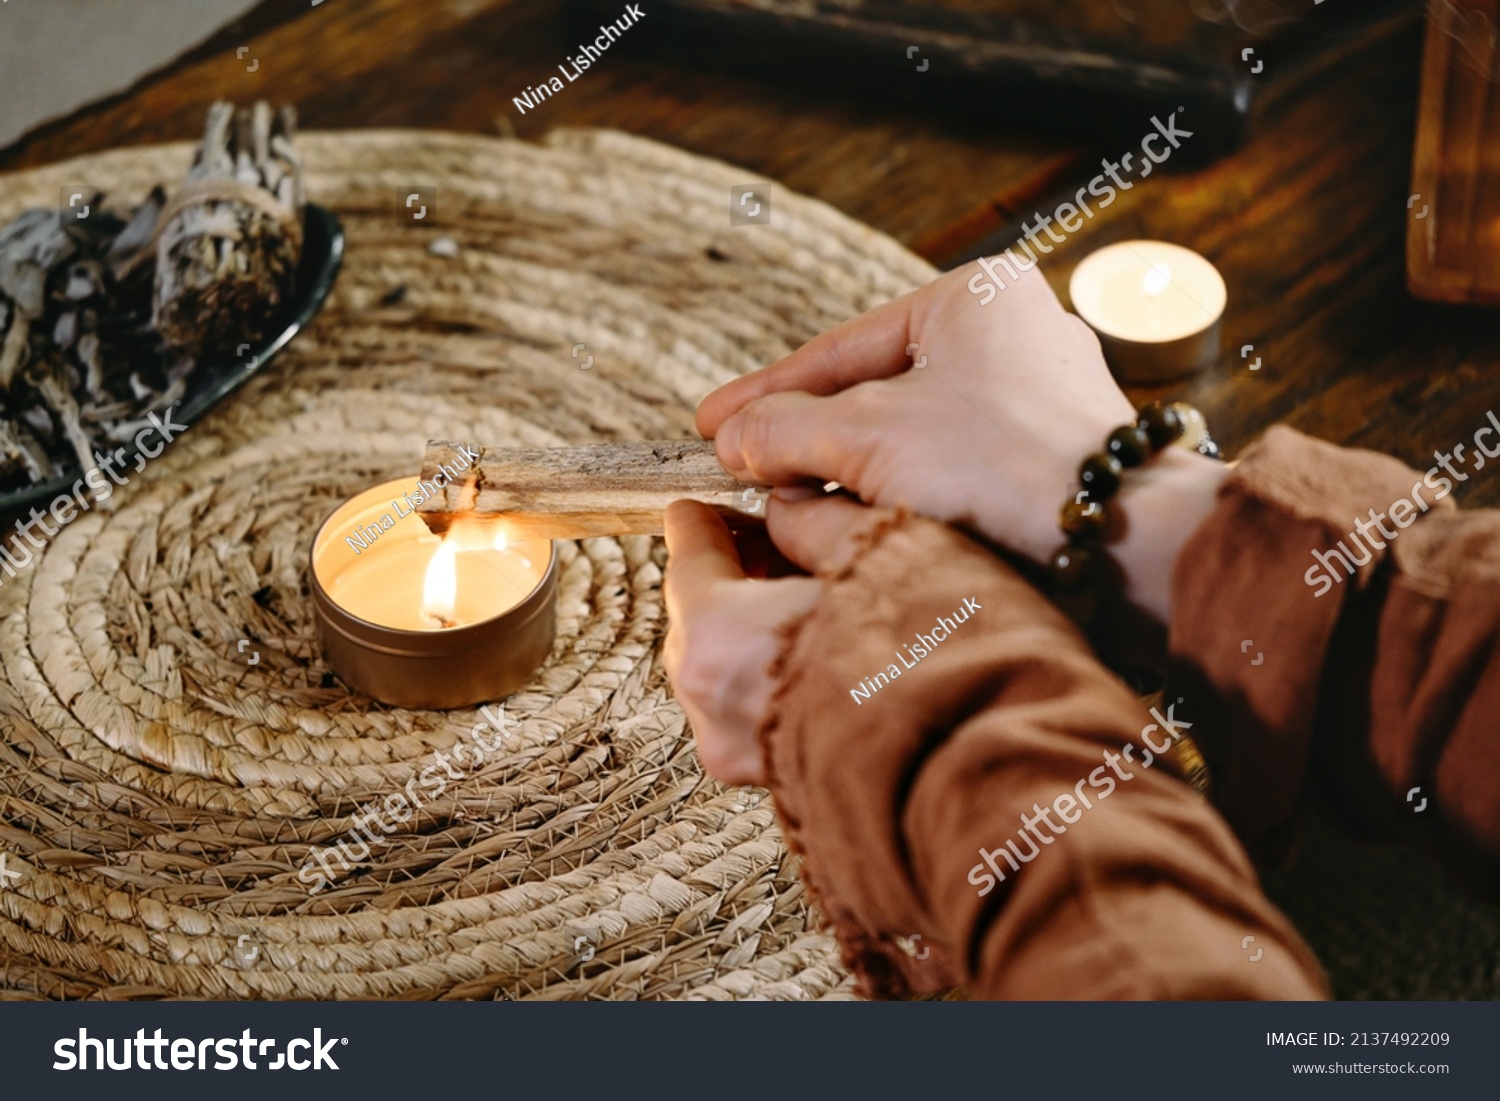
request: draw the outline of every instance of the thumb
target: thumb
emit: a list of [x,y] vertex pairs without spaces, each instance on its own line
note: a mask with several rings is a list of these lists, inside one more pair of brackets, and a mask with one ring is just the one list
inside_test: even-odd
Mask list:
[[732,536],[724,522],[711,508],[698,502],[682,500],[671,503],[664,513],[664,525],[669,557],[663,583],[663,589],[669,615],[674,619],[683,620],[691,611],[712,597],[711,590],[717,581],[742,580],[746,577]]
[[809,572],[824,576],[838,573],[852,561],[880,524],[897,515],[893,510],[865,507],[843,496],[833,496],[793,501],[773,495],[767,519],[767,527],[773,541],[786,557]]

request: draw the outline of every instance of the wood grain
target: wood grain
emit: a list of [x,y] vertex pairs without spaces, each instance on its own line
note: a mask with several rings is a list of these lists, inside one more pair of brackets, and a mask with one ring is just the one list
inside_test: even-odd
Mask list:
[[1407,237],[1407,283],[1416,296],[1446,302],[1500,305],[1500,48],[1495,31],[1500,24],[1500,0],[1439,0],[1429,7],[1410,202],[1422,204],[1410,222]]
[[[1137,27],[1113,12],[1113,27],[1106,33],[1087,2],[1060,3],[1038,18],[1013,1],[991,0],[978,10],[900,0],[659,0],[650,9],[662,32],[651,39],[679,52],[715,38],[731,38],[736,48],[721,55],[720,64],[780,84],[801,87],[818,96],[841,91],[877,103],[918,108],[950,118],[990,118],[1008,127],[1044,119],[1049,132],[1097,142],[1110,134],[1130,133],[1153,114],[1189,110],[1203,124],[1206,137],[1190,153],[1207,159],[1237,143],[1253,85],[1244,70],[1227,63],[1234,55],[1224,31],[1183,11],[1165,20],[1155,13],[1150,21],[1158,31],[1176,27],[1190,34],[1146,45]],[[606,22],[619,12],[614,0],[591,0],[584,8]],[[1219,30],[1217,48],[1204,50],[1191,33]]]
[[[894,110],[846,94],[811,97],[806,91],[751,78],[726,76],[714,55],[736,48],[727,38],[664,62],[652,51],[650,15],[563,93],[523,116],[511,98],[557,71],[558,63],[577,52],[579,15],[563,0],[432,0],[363,0],[308,7],[306,0],[269,0],[249,15],[244,32],[233,30],[122,96],[44,128],[0,153],[0,170],[34,166],[89,152],[140,143],[197,138],[208,106],[217,98],[246,103],[261,97],[296,105],[302,130],[374,127],[410,127],[537,137],[554,128],[580,125],[616,127],[740,165],[881,228],[929,259],[941,262],[956,246],[954,226],[987,233],[1017,212],[1025,197],[1053,187],[1079,158],[1077,143],[1043,133],[1014,131],[1001,139],[993,125],[911,108]],[[726,193],[724,230],[730,231]]]
[[434,482],[445,470],[451,479],[437,494],[422,501],[417,510],[432,531],[443,535],[456,520],[469,519],[503,522],[508,534],[528,538],[573,539],[632,534],[661,535],[665,508],[675,500],[688,499],[707,504],[737,529],[762,523],[768,490],[745,486],[722,469],[710,441],[689,440],[612,443],[545,449],[489,448],[448,441],[429,441],[425,454],[421,479]]
[[[1150,178],[1042,260],[1042,270],[1067,305],[1067,282],[1081,257],[1106,243],[1144,237],[1180,243],[1206,255],[1224,274],[1229,294],[1221,359],[1199,377],[1169,386],[1126,388],[1133,402],[1169,397],[1190,401],[1206,413],[1216,438],[1231,459],[1271,424],[1284,423],[1322,439],[1392,454],[1422,471],[1434,465],[1434,452],[1468,444],[1491,408],[1500,416],[1500,316],[1492,309],[1440,305],[1415,299],[1406,289],[1405,238],[1418,209],[1407,209],[1422,48],[1420,12],[1410,12],[1348,38],[1332,40],[1297,65],[1281,65],[1258,107],[1245,148],[1211,168]],[[1486,467],[1455,490],[1463,506],[1500,505],[1500,482]],[[1013,225],[969,250],[993,252],[1016,239]],[[1069,194],[1066,188],[1033,206],[1048,213]],[[1248,345],[1263,366],[1252,375],[1239,351]]]
[[[245,35],[232,33],[115,101],[80,112],[0,154],[0,168],[19,167],[126,143],[195,138],[208,103],[220,97],[245,101],[268,94],[298,104],[305,128],[392,125],[540,135],[555,125],[610,125],[734,162],[846,211],[937,262],[996,250],[1015,238],[1014,219],[1050,210],[1121,149],[1088,150],[1043,132],[1002,129],[835,96],[821,97],[714,71],[714,59],[733,44],[716,40],[674,61],[652,60],[627,36],[567,91],[521,117],[509,98],[547,73],[578,43],[562,3],[467,0],[415,5],[389,0],[307,6],[297,0],[271,0],[254,11]],[[1224,273],[1230,294],[1223,357],[1214,368],[1182,387],[1132,391],[1132,397],[1180,396],[1201,406],[1231,456],[1271,423],[1284,422],[1328,440],[1386,451],[1426,470],[1433,454],[1470,438],[1489,408],[1500,409],[1500,325],[1493,310],[1442,306],[1415,300],[1405,287],[1405,245],[1422,43],[1420,16],[1413,9],[1360,34],[1334,34],[1294,57],[1268,47],[1269,68],[1242,150],[1206,169],[1154,173],[1044,261],[1043,270],[1061,293],[1077,260],[1099,245],[1135,236],[1172,240],[1204,252]],[[1465,504],[1500,504],[1500,481],[1483,470],[1456,491]],[[1252,343],[1264,364],[1260,374],[1247,376],[1238,349]],[[247,43],[261,62],[253,75],[234,52]],[[1020,14],[1045,15],[1051,4],[1036,0]]]

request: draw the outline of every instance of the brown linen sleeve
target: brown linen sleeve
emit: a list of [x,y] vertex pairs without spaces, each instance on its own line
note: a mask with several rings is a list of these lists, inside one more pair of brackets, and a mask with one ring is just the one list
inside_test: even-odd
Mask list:
[[[762,738],[771,786],[792,848],[804,856],[804,874],[868,994],[892,998],[964,983],[974,996],[998,998],[1317,998],[1327,994],[1315,959],[1261,893],[1250,862],[1222,818],[1148,748],[1170,749],[1169,733],[1094,657],[1071,623],[1014,571],[967,538],[942,525],[902,516],[882,526],[809,616],[792,628],[777,667],[778,687]],[[915,958],[899,950],[896,940],[920,935]]]
[[[1269,855],[1285,840],[1298,801],[1307,796],[1358,836],[1421,843],[1487,896],[1500,893],[1500,747],[1495,720],[1500,711],[1500,512],[1458,512],[1442,490],[1455,482],[1436,467],[1425,476],[1386,456],[1336,446],[1275,427],[1245,453],[1221,491],[1219,507],[1187,542],[1174,571],[1171,633],[1174,682],[1190,701],[1215,775],[1215,800],[1243,838]],[[1464,477],[1484,476],[1483,458],[1471,453]],[[1405,528],[1395,522],[1395,503],[1405,500]],[[1351,539],[1358,518],[1372,538]],[[1373,526],[1371,510],[1381,516],[1390,539]]]

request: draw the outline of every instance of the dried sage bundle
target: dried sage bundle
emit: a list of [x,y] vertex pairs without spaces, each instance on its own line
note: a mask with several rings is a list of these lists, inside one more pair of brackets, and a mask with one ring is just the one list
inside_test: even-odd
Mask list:
[[128,263],[148,245],[165,195],[157,188],[128,222],[99,209],[101,195],[87,196],[95,217],[65,224],[55,211],[29,210],[0,232],[0,490],[17,488],[55,477],[64,469],[95,466],[94,447],[108,449],[122,423],[180,392],[183,368],[151,329],[151,273],[130,272]]
[[163,411],[187,393],[194,367],[208,359],[235,361],[240,344],[257,344],[290,294],[300,254],[304,197],[300,164],[291,145],[296,119],[289,108],[274,114],[265,102],[239,113],[220,102],[210,110],[204,141],[185,184],[169,197],[159,186],[126,218],[103,208],[104,195],[86,195],[92,214],[82,220],[60,217],[57,210],[28,210],[0,231],[0,494],[89,468],[145,427],[150,413]]
[[250,111],[235,111],[228,103],[214,103],[209,113],[204,141],[184,186],[174,194],[163,216],[156,254],[154,326],[168,343],[195,358],[233,353],[240,344],[256,341],[265,318],[290,297],[301,248],[304,198],[301,165],[294,150],[295,112],[288,106],[274,114],[263,100]]

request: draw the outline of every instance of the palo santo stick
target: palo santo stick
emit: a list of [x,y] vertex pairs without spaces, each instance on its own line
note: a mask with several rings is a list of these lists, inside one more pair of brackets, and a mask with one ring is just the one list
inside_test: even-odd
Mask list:
[[417,506],[430,530],[442,535],[456,519],[468,517],[503,520],[508,531],[522,538],[572,539],[629,534],[662,535],[664,510],[673,500],[690,499],[710,505],[733,527],[745,527],[763,521],[769,489],[744,486],[720,467],[711,441],[652,441],[598,444],[548,449],[497,449],[446,441],[428,442],[421,478],[431,482],[444,467],[459,476]]

